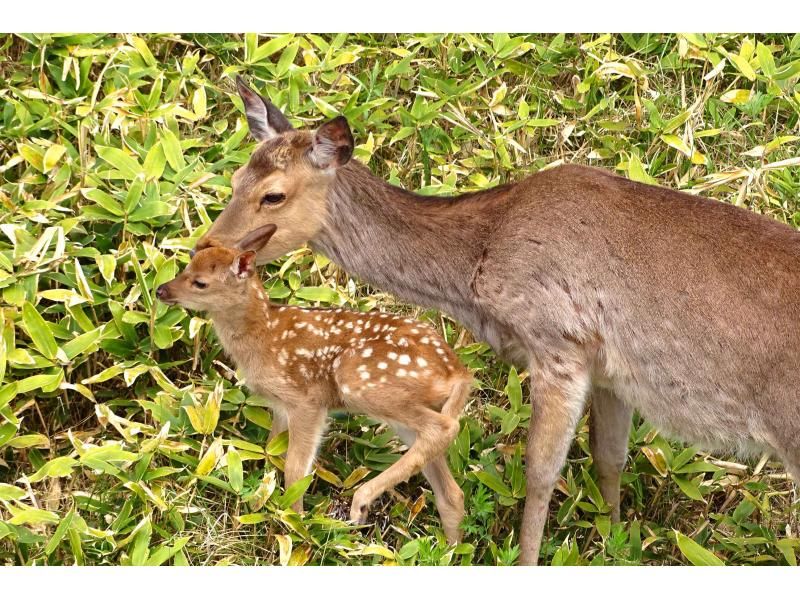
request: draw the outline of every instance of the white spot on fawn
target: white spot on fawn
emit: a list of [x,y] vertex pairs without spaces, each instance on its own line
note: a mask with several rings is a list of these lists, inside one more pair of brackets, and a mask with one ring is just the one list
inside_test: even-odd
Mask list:
[[387,356],[388,356],[388,358],[392,360],[396,360],[397,358],[397,354],[394,352],[389,352]]
[[398,369],[396,374],[398,378],[399,377],[405,377],[407,372],[405,371],[407,370],[400,368],[402,369]]
[[411,361],[409,356],[407,355],[400,355],[398,359],[398,363],[402,365],[406,365],[410,364]]
[[377,368],[380,369],[384,370],[387,369],[388,366],[386,362],[380,362],[377,364]]
[[362,353],[362,357],[367,358],[371,356],[373,351],[371,347],[367,347]]
[[409,345],[408,340],[404,338],[400,338],[397,343],[399,346],[406,347]]
[[367,371],[362,371],[360,376],[362,380],[368,380],[370,377],[370,373]]
[[424,358],[420,357],[417,357],[416,361],[419,366],[424,368],[425,367],[429,364],[427,362]]
[[422,344],[426,344],[426,345],[430,343],[430,338],[426,336],[420,339],[420,341]]

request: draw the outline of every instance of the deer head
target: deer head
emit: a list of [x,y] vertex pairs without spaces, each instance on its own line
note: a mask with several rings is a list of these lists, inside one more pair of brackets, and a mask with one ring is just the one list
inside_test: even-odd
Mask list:
[[273,223],[261,227],[250,233],[231,248],[220,246],[209,247],[194,254],[190,263],[175,279],[159,286],[156,292],[158,299],[167,304],[177,304],[190,309],[215,312],[232,309],[247,304],[249,280],[255,273],[256,253],[262,249],[274,234],[277,228]]
[[252,231],[265,224],[277,224],[277,232],[268,247],[257,252],[257,263],[264,263],[302,245],[322,228],[327,214],[326,199],[328,188],[337,170],[351,159],[354,142],[347,120],[341,115],[323,124],[315,131],[301,131],[294,129],[284,115],[268,100],[258,94],[237,77],[237,87],[244,104],[250,132],[259,143],[247,164],[236,171],[232,179],[233,196],[229,204],[213,224],[208,233],[197,242],[195,251],[216,246],[231,246],[246,231]]

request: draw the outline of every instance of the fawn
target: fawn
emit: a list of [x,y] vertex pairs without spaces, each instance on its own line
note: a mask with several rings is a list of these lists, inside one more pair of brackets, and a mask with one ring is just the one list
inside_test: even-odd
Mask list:
[[351,158],[354,142],[347,120],[341,116],[321,124],[315,131],[296,130],[277,107],[237,80],[251,132],[259,143],[247,164],[233,175],[233,198],[195,249],[230,242],[269,222],[279,226],[278,235],[256,256],[259,264],[308,243],[352,274],[407,301],[442,310],[464,324],[507,360],[530,369],[533,410],[526,451],[527,494],[520,535],[522,564],[536,564],[552,491],[562,468],[579,418],[590,403],[590,446],[600,489],[615,522],[620,519],[620,474],[625,461],[633,409],[665,431],[696,444],[728,450],[774,452],[798,482],[800,473],[800,234],[785,224],[732,205],[626,179],[600,169],[570,164],[544,170],[510,184],[453,197],[424,197],[389,184]]
[[[158,287],[157,296],[162,302],[208,312],[223,347],[244,374],[249,388],[273,402],[275,415],[271,438],[288,427],[289,439],[285,469],[286,488],[309,473],[324,430],[327,412],[336,409],[366,414],[391,425],[409,448],[407,452],[389,468],[360,487],[353,497],[350,518],[364,524],[371,502],[384,492],[422,470],[434,490],[435,500],[448,541],[456,544],[460,538],[459,526],[464,514],[463,495],[446,462],[445,451],[459,431],[459,418],[471,389],[472,378],[448,345],[425,323],[380,312],[361,313],[339,309],[310,309],[269,304],[255,270],[255,256],[275,232],[275,225],[266,225],[251,233],[233,248],[213,247],[196,253],[185,270],[174,279]],[[299,513],[302,509],[302,496],[293,507]]]

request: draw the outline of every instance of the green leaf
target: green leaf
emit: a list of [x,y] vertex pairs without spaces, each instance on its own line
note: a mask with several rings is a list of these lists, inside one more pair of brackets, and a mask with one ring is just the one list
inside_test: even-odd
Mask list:
[[26,331],[30,337],[38,351],[48,359],[55,359],[58,350],[58,346],[52,332],[47,323],[32,304],[26,301],[22,306],[23,322]]
[[244,417],[249,421],[267,430],[271,429],[272,419],[268,412],[263,408],[247,405],[242,410]]
[[289,488],[287,488],[284,494],[275,500],[275,502],[280,508],[285,509],[289,508],[292,504],[302,497],[310,485],[313,479],[313,475],[308,475],[294,482]]
[[676,541],[679,549],[684,556],[693,564],[699,566],[719,566],[724,565],[724,562],[712,552],[701,546],[693,540],[677,531],[675,531]]
[[512,497],[512,493],[511,490],[497,475],[486,470],[473,472],[477,479],[482,483],[502,496],[508,497]]
[[723,93],[720,99],[723,102],[737,104],[742,104],[747,103],[750,99],[752,91],[748,89],[734,89]]
[[16,525],[28,525],[51,524],[57,524],[59,521],[59,516],[53,512],[36,508],[26,508],[18,512],[7,522]]
[[160,131],[161,143],[167,162],[175,171],[179,171],[185,168],[185,162],[180,142],[178,138],[170,129],[165,128]]
[[691,499],[705,502],[699,489],[694,482],[682,476],[673,475],[672,478],[683,492],[685,494]]
[[95,150],[100,158],[118,170],[126,180],[132,180],[142,171],[138,161],[118,148],[102,146],[95,146]]
[[241,457],[236,449],[232,446],[228,448],[227,455],[227,459],[228,479],[231,486],[237,494],[240,494],[243,488],[243,470]]
[[19,487],[4,483],[0,483],[0,500],[19,500],[27,494],[26,491]]
[[67,477],[71,475],[72,471],[79,463],[76,459],[68,456],[61,456],[53,459],[44,464],[39,470],[29,477],[29,482],[34,483],[46,478]]
[[75,510],[70,510],[65,517],[61,520],[45,548],[45,554],[50,555],[58,546],[70,527],[75,516]]
[[309,301],[328,303],[333,303],[337,301],[339,297],[338,293],[334,290],[328,287],[318,286],[314,286],[310,287],[303,287],[296,291],[296,297]]

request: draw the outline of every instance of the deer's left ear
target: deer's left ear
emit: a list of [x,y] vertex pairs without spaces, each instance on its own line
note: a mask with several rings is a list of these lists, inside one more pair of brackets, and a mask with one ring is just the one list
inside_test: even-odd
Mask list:
[[293,128],[281,111],[268,100],[251,89],[237,74],[236,83],[239,94],[243,102],[251,134],[259,142],[273,138]]
[[348,122],[344,116],[339,116],[321,125],[314,135],[312,148],[309,155],[313,164],[319,168],[324,169],[343,166],[349,161],[353,153],[354,141]]
[[235,257],[230,269],[233,274],[239,279],[246,279],[253,275],[255,271],[255,261],[256,253],[253,251],[245,251]]

